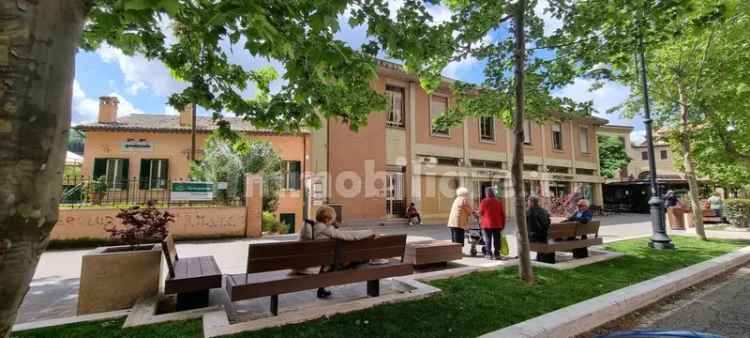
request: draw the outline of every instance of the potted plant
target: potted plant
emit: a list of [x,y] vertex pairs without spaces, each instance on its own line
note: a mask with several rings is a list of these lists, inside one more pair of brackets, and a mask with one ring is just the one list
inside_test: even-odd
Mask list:
[[106,177],[103,175],[99,177],[90,181],[87,186],[87,190],[88,198],[89,202],[95,205],[101,205],[103,199],[108,189],[108,185],[106,183]]
[[83,256],[78,301],[78,315],[125,309],[131,307],[139,298],[157,295],[160,288],[162,266],[161,247],[159,243],[168,233],[168,225],[174,221],[174,217],[171,213],[157,209],[153,201],[149,201],[145,207],[135,206],[121,210],[116,216],[122,224],[122,229],[115,226],[105,229],[113,242],[123,245],[100,247]]

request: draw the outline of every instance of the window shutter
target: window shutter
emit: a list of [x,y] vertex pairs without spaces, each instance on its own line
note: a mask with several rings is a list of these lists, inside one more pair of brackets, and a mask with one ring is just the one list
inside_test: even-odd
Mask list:
[[300,178],[301,172],[301,162],[299,161],[290,161],[290,188],[298,190],[301,186]]
[[97,179],[101,176],[106,175],[106,163],[107,159],[102,158],[98,158],[94,160],[93,173],[91,179]]
[[139,189],[148,189],[148,181],[150,170],[150,168],[151,160],[141,159],[140,166],[139,185]]
[[123,159],[122,162],[123,167],[122,172],[121,170],[122,175],[119,179],[121,187],[121,189],[128,190],[129,188],[128,182],[129,172],[129,159]]

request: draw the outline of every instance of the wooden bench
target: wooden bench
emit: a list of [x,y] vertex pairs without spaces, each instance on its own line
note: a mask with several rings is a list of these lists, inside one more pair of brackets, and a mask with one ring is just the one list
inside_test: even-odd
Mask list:
[[222,274],[216,262],[212,256],[192,257],[182,258],[177,255],[174,239],[172,235],[168,235],[162,243],[163,252],[166,259],[169,274],[165,280],[164,294],[177,294],[177,310],[184,310],[208,306],[209,292],[210,288],[220,288],[222,285]]
[[[282,294],[365,281],[367,282],[367,294],[373,297],[380,296],[380,279],[411,274],[414,268],[411,264],[402,262],[407,235],[391,235],[351,242],[332,240],[322,240],[272,243],[250,244],[248,258],[247,273],[228,275],[226,279],[226,288],[230,301],[236,301],[270,296],[270,310],[273,315],[278,315],[278,296]],[[317,274],[300,274],[293,271],[314,267],[333,266],[333,271]],[[366,263],[374,259],[390,259],[387,264],[375,265]],[[358,262],[365,262],[347,269],[341,268]]]
[[445,264],[449,261],[456,260],[463,258],[463,251],[462,253],[463,244],[455,243],[445,240],[432,240],[430,241],[425,241],[410,243],[406,245],[405,261],[412,264],[417,268],[420,268],[435,264]]
[[554,264],[555,262],[555,252],[560,251],[572,251],[574,258],[583,258],[588,257],[588,246],[598,245],[603,243],[602,239],[598,237],[598,232],[600,225],[600,221],[589,221],[588,223],[566,222],[551,224],[547,237],[548,239],[547,243],[530,242],[530,250],[537,253],[537,261]]

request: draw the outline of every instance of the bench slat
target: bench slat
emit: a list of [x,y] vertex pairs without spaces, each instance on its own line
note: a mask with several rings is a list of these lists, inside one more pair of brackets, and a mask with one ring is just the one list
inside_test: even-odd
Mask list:
[[360,241],[346,242],[343,241],[339,242],[339,251],[337,259],[337,263],[344,265],[354,262],[364,262],[374,259],[384,259],[396,257],[402,257],[404,253],[406,241],[406,235],[389,235],[380,237],[361,240]]
[[243,274],[227,276],[227,292],[231,301],[235,301],[314,289],[321,287],[346,284],[371,280],[377,280],[385,278],[406,275],[413,273],[413,265],[406,263],[396,262],[384,265],[366,265],[353,269],[332,272],[315,275],[279,275],[276,279],[268,272],[253,274]]
[[294,242],[272,243],[253,244],[249,245],[247,273],[292,269],[301,269],[318,266],[331,265],[335,262],[336,240],[318,240],[316,241],[304,241]]
[[577,224],[576,222],[566,222],[560,223],[552,224],[548,232],[548,238],[551,239],[574,237],[576,236],[576,232]]
[[[165,281],[165,294],[189,292],[221,287],[222,275],[215,261],[212,256],[205,256],[203,257],[189,257],[183,258],[175,262],[176,277],[168,277]],[[202,264],[206,269],[201,268]]]
[[558,251],[569,251],[580,248],[584,248],[595,245],[599,245],[603,243],[602,238],[592,238],[590,239],[581,239],[566,241],[561,241],[550,243],[530,243],[530,251],[545,253],[550,253]]

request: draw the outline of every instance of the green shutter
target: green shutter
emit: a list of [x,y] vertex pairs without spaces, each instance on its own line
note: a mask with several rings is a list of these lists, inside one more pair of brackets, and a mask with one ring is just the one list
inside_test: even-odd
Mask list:
[[140,166],[139,185],[139,189],[148,189],[148,181],[150,170],[150,168],[151,160],[141,159]]
[[299,190],[301,186],[301,162],[299,161],[290,161],[290,184],[289,188],[297,190]]
[[96,158],[94,162],[93,173],[91,179],[97,179],[101,176],[106,175],[106,163],[107,159],[103,158]]
[[129,159],[124,159],[122,160],[123,164],[122,176],[119,178],[122,185],[121,189],[128,190],[129,188],[128,180],[129,174]]
[[169,185],[169,161],[165,159],[166,160],[162,160],[163,162],[163,166],[164,174],[162,178],[164,179],[164,183],[162,184],[160,184],[159,188],[161,188],[166,189]]

